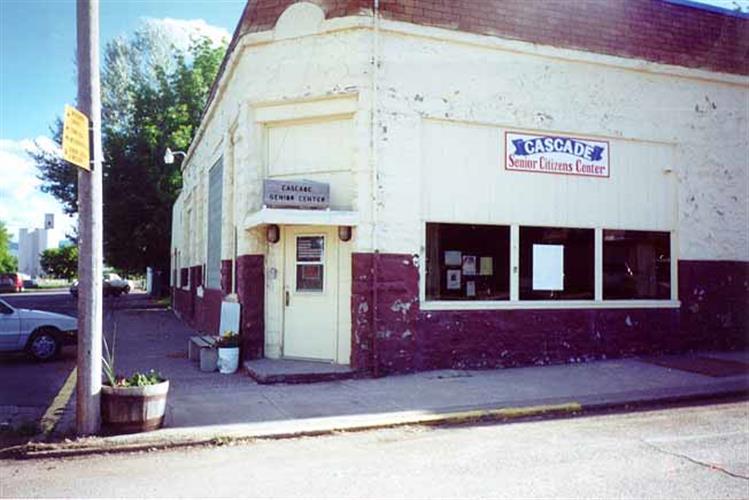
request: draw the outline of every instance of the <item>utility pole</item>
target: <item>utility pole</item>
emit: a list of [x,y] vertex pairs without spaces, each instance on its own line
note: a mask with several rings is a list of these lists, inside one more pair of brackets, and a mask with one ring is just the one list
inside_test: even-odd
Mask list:
[[100,396],[102,376],[103,261],[102,185],[101,103],[99,65],[99,0],[77,0],[77,32],[78,108],[90,119],[91,171],[78,169],[79,247],[78,273],[79,279],[78,312],[78,330],[76,408],[76,425],[78,435],[89,435],[98,433],[100,429]]

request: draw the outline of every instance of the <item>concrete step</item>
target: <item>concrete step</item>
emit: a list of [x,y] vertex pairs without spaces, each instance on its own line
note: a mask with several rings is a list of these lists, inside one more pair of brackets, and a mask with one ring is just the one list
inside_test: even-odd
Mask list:
[[284,359],[258,359],[244,362],[244,367],[250,377],[261,384],[274,384],[278,383],[295,384],[321,382],[354,378],[355,372],[349,366],[324,362]]

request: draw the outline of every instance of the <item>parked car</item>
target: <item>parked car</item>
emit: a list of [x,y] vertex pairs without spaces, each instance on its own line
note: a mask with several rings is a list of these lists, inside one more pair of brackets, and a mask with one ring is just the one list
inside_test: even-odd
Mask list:
[[134,287],[133,282],[129,280],[121,278],[118,274],[114,273],[104,273],[104,283],[109,286],[111,291],[118,293],[116,294],[129,293]]
[[0,292],[21,292],[24,290],[24,286],[23,279],[20,273],[13,272],[9,273],[0,273]]
[[26,352],[39,361],[47,361],[57,357],[63,345],[77,343],[77,319],[70,316],[45,311],[14,308],[0,298],[0,352]]
[[[116,297],[130,292],[133,287],[133,283],[131,281],[120,278],[120,276],[115,273],[105,273],[103,280],[103,294],[105,297],[110,296]],[[78,291],[79,283],[76,279],[71,285],[69,289],[70,293],[76,298],[78,295]]]
[[32,278],[28,277],[30,278],[24,278],[23,281],[23,285],[25,289],[31,289],[38,288],[40,287],[40,283],[38,278]]

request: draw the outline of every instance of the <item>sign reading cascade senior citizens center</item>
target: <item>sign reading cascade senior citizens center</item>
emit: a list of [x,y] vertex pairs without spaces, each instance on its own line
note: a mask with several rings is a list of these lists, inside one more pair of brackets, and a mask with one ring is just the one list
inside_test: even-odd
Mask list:
[[329,184],[311,181],[306,181],[264,180],[264,205],[271,208],[290,208],[313,209],[324,209],[329,208],[329,193],[330,189]]
[[610,176],[609,163],[609,142],[556,135],[541,135],[513,132],[505,132],[505,170],[597,177],[606,178]]

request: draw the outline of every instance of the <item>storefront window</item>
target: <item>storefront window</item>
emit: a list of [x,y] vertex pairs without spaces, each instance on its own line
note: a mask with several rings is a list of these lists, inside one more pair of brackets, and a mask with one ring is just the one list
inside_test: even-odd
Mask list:
[[296,291],[317,292],[323,291],[323,287],[324,267],[323,263],[324,253],[324,236],[299,236],[296,241]]
[[426,300],[509,300],[509,280],[510,230],[508,226],[468,225],[460,224],[427,223]]
[[669,299],[671,294],[670,277],[670,234],[666,232],[611,230],[603,230],[603,300],[650,299]]
[[594,229],[582,229],[534,227],[520,227],[520,271],[519,296],[521,300],[594,300]]

